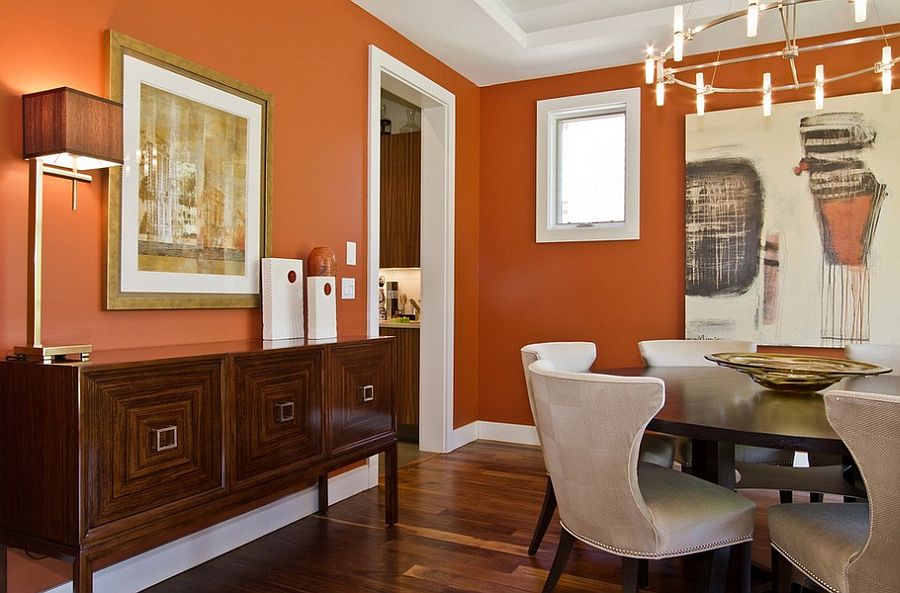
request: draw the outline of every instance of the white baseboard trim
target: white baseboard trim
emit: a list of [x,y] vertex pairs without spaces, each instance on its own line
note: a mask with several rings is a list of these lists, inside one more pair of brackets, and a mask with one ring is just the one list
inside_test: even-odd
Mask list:
[[448,452],[456,449],[477,440],[486,440],[516,444],[533,445],[538,446],[539,442],[535,427],[531,425],[525,425],[484,421],[476,421],[455,429],[452,431],[448,448]]
[[[96,572],[93,579],[93,593],[136,593],[272,532],[316,512],[318,505],[318,494],[315,486],[260,508],[149,551]],[[371,486],[371,461],[365,466],[358,467],[329,479],[329,504],[333,504],[367,489]],[[73,593],[72,582],[48,589],[43,593]],[[377,485],[377,456],[374,465]]]
[[478,421],[478,438],[482,440],[496,441],[516,444],[531,445],[539,445],[536,429],[533,425],[525,425],[482,421]]
[[472,422],[472,423],[462,426],[453,430],[450,435],[450,441],[448,444],[447,452],[450,452],[474,441],[478,439],[478,422]]

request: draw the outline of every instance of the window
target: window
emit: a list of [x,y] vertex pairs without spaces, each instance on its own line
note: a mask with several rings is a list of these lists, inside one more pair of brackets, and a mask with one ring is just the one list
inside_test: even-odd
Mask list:
[[537,242],[587,241],[639,239],[640,90],[635,88],[538,101],[537,158]]

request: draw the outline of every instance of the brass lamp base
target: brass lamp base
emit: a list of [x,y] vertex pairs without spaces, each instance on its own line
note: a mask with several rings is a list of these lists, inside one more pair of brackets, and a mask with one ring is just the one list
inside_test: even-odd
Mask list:
[[56,362],[88,361],[93,347],[89,344],[83,344],[81,345],[49,346],[16,346],[13,351],[15,356],[27,360],[49,364]]

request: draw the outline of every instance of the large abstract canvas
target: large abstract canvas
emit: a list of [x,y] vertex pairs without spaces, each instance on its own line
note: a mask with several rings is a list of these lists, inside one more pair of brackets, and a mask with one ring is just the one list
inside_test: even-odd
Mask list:
[[775,105],[769,118],[757,107],[686,116],[685,223],[686,228],[685,313],[686,338],[749,338],[765,344],[839,347],[851,342],[900,343],[900,232],[900,159],[900,98],[874,93],[827,99],[824,110],[816,111],[812,101]]

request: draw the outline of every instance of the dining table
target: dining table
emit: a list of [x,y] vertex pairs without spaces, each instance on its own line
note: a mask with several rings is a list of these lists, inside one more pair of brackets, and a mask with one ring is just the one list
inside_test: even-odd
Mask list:
[[[822,392],[800,392],[768,389],[757,384],[748,376],[732,369],[710,366],[676,367],[651,366],[608,369],[601,370],[605,374],[658,377],[665,382],[665,401],[663,407],[648,424],[647,430],[690,438],[692,442],[692,474],[732,489],[735,485],[735,445],[740,444],[808,452],[833,453],[850,459],[850,452],[827,420]],[[835,389],[900,395],[900,376],[893,375],[844,378],[823,391]]]

